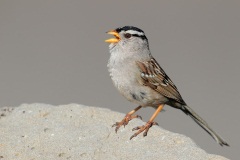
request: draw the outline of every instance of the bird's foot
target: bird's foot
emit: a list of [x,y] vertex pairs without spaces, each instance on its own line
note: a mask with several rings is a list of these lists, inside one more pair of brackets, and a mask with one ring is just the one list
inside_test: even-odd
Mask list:
[[127,114],[123,119],[121,122],[117,122],[113,125],[112,126],[112,127],[116,127],[115,130],[116,134],[118,130],[121,126],[124,126],[125,127],[129,122],[130,121],[135,118],[139,118],[142,119],[142,117],[138,115],[135,115]]
[[130,140],[135,137],[139,134],[144,131],[143,135],[144,137],[148,135],[147,134],[148,130],[153,126],[151,125],[158,125],[158,123],[156,122],[148,121],[145,125],[136,127],[132,129],[132,131],[137,130],[139,130],[137,132],[130,137]]

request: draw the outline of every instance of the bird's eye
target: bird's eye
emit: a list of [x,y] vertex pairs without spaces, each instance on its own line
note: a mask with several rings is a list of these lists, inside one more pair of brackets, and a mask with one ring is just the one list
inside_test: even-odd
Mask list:
[[131,38],[132,35],[130,33],[126,33],[125,35],[124,33],[124,37],[128,39]]

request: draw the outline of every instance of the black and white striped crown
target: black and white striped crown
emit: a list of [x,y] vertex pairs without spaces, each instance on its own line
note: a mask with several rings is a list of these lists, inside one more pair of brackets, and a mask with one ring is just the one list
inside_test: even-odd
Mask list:
[[143,39],[146,39],[147,41],[147,37],[145,35],[144,31],[136,27],[132,26],[123,26],[125,27],[120,27],[116,29],[115,30],[119,33],[123,31],[126,31],[124,32],[129,33],[133,36],[139,37]]

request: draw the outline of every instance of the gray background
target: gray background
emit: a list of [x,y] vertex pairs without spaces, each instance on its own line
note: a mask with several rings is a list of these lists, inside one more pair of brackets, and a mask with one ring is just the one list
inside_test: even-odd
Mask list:
[[[208,152],[222,155],[232,159],[238,159],[240,147],[239,133],[240,129],[239,120],[240,108],[239,104],[240,94],[239,90],[240,72],[240,1],[207,0],[189,1],[185,0],[144,1],[87,1],[73,0],[69,1],[57,0],[43,0],[39,1],[29,0],[0,0],[0,106],[17,106],[23,103],[43,102],[56,105],[61,104],[78,103],[109,108],[113,110],[126,113],[137,106],[126,101],[114,88],[108,74],[106,65],[109,57],[108,45],[103,41],[111,36],[104,33],[111,29],[126,25],[134,25],[144,30],[149,40],[152,53],[177,86],[186,102],[198,113],[223,137],[228,141],[231,147],[221,147],[204,131],[189,118],[180,111],[167,106],[165,108],[166,112],[162,112],[156,120],[163,128],[189,136],[202,148]],[[138,112],[146,122],[154,111],[150,107]]]

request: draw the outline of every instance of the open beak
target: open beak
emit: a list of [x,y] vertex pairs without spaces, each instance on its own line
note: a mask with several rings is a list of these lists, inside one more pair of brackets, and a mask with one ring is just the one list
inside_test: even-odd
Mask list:
[[110,34],[116,37],[114,38],[112,38],[105,40],[105,42],[110,43],[116,43],[120,41],[120,37],[117,31],[113,30],[109,31],[108,30],[107,34]]

